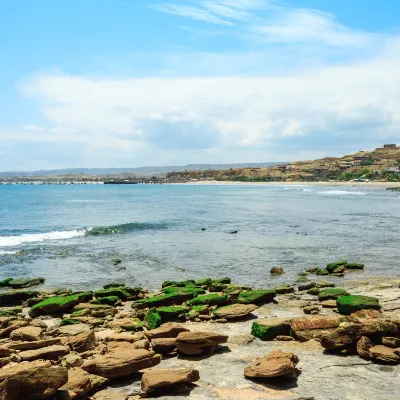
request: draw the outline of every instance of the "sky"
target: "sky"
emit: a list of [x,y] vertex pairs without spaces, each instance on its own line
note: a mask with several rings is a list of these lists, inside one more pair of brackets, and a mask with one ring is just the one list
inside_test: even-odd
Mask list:
[[305,160],[328,156],[337,156],[380,146],[384,143],[400,143],[400,1],[394,0],[196,0],[0,0],[0,171],[66,168],[129,167],[156,165],[183,165],[191,163],[230,163]]

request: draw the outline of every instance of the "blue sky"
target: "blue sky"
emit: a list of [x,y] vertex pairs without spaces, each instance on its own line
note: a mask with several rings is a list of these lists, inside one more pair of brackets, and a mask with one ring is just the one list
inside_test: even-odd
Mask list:
[[215,0],[11,0],[0,2],[0,170],[23,170],[72,167],[111,167],[197,163],[254,162],[305,159],[341,154],[375,147],[384,142],[400,142],[400,2],[393,0]]

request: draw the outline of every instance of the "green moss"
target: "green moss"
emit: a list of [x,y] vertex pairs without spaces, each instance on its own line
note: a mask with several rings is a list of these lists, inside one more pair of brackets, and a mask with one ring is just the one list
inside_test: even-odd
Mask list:
[[181,287],[191,286],[195,286],[195,281],[193,280],[186,280],[184,281],[164,281],[162,285],[162,288],[165,288],[170,286]]
[[142,331],[143,329],[144,324],[140,319],[136,318],[132,318],[128,323],[125,322],[121,328],[127,331],[134,331],[132,332]]
[[81,322],[77,320],[70,318],[68,319],[64,319],[60,322],[60,326],[64,326],[77,324],[81,324]]
[[295,281],[298,283],[304,283],[309,281],[309,280],[306,276],[302,276],[300,277]]
[[196,296],[200,294],[205,294],[205,290],[204,289],[192,286],[184,287],[180,287],[170,286],[172,287],[167,287],[163,290],[166,294],[170,294],[183,293],[192,294]]
[[90,310],[88,309],[82,309],[75,311],[69,316],[72,318],[76,317],[80,317],[88,315],[90,315]]
[[189,301],[190,304],[194,306],[199,305],[211,305],[209,306],[216,305],[225,305],[227,302],[227,298],[229,298],[225,295],[219,296],[221,295],[216,294],[212,293],[214,294],[201,295]]
[[22,307],[10,307],[12,308],[0,309],[0,317],[12,317],[16,316],[22,312]]
[[274,291],[278,294],[283,294],[292,293],[294,292],[294,288],[288,284],[286,284],[274,288]]
[[223,284],[223,285],[227,284],[231,284],[231,278],[227,277],[222,278],[216,279],[212,281],[212,284],[216,285],[220,285]]
[[111,263],[116,266],[117,265],[121,264],[122,260],[118,258],[113,258],[112,260],[111,258]]
[[149,308],[165,306],[177,305],[181,305],[186,301],[194,297],[194,293],[170,293],[172,294],[167,294],[151,297],[136,301],[132,303],[132,308]]
[[14,289],[18,289],[30,287],[39,285],[44,283],[45,279],[41,277],[37,277],[39,278],[24,278],[14,279],[9,282],[8,285],[9,286]]
[[308,294],[316,296],[320,293],[320,289],[316,287],[314,287],[312,288],[308,290],[307,289],[307,294]]
[[337,303],[338,309],[341,314],[347,315],[360,310],[365,309],[369,309],[380,310],[381,307],[377,298],[359,295],[348,295],[337,298]]
[[269,302],[273,300],[276,296],[276,292],[273,290],[249,290],[251,291],[246,291],[241,293],[239,296],[239,301],[240,303],[249,304],[261,304]]
[[146,325],[149,330],[154,329],[155,329],[161,326],[162,321],[161,317],[157,312],[155,309],[150,309],[147,313],[144,319]]
[[125,284],[121,282],[111,282],[111,283],[104,285],[103,288],[106,289],[118,287],[125,287]]
[[7,287],[9,283],[10,282],[14,280],[11,278],[7,278],[1,281],[0,282],[0,287]]
[[326,267],[326,271],[327,269],[328,273],[333,273],[335,269],[341,266],[345,266],[349,263],[347,261],[343,260],[338,260],[340,261],[333,262],[329,264]]
[[192,310],[201,314],[207,314],[209,310],[209,307],[206,305],[196,305],[198,306],[193,306]]
[[212,284],[208,286],[208,291],[211,292],[223,292],[223,291],[226,287],[226,285],[222,284],[216,284],[212,283]]
[[31,298],[37,297],[40,293],[36,291],[14,291],[12,292],[6,292],[0,293],[0,306],[7,306],[22,305],[23,302]]
[[306,276],[309,274],[305,271],[298,273],[299,276]]
[[101,297],[96,299],[95,302],[98,304],[108,305],[113,306],[120,301],[120,298],[117,296],[108,296],[104,297]]
[[274,321],[271,323],[266,322],[267,320],[263,321],[257,321],[253,323],[251,331],[252,335],[264,341],[268,341],[272,340],[276,337],[282,335],[286,336],[290,335],[290,325],[288,322],[284,322],[278,323]]
[[198,286],[207,286],[211,284],[212,283],[212,279],[210,278],[206,278],[202,279],[195,281],[195,285]]
[[356,270],[364,269],[364,264],[358,263],[350,263],[346,264],[346,269],[358,269]]
[[179,306],[172,306],[168,307],[161,307],[156,309],[157,313],[161,316],[162,322],[165,322],[170,320],[175,319],[189,311],[189,307]]
[[115,296],[122,300],[126,300],[130,297],[130,293],[127,291],[125,287],[111,287],[111,288],[95,291],[94,294],[96,298],[104,297]]
[[327,275],[330,273],[325,269],[317,268],[315,272],[317,276],[318,275]]
[[318,296],[318,300],[321,301],[333,299],[336,299],[342,296],[345,296],[349,294],[345,289],[337,288],[333,288],[331,289],[326,289],[320,292]]
[[87,301],[92,298],[92,292],[86,292],[67,296],[56,296],[50,297],[32,306],[29,315],[33,317],[40,315],[49,314],[55,313],[67,310],[80,303]]
[[229,286],[228,286],[223,289],[223,293],[229,295],[237,296],[244,290],[239,286],[235,285],[231,285]]

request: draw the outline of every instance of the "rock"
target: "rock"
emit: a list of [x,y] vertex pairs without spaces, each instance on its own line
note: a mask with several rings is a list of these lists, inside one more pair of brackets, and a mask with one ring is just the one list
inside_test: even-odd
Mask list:
[[295,288],[287,284],[286,284],[274,288],[274,291],[278,294],[284,294],[293,293]]
[[316,287],[314,287],[312,288],[308,290],[307,289],[307,294],[313,295],[314,296],[318,296],[319,292],[320,294],[320,289]]
[[158,354],[164,354],[162,355],[173,353],[176,349],[176,339],[174,338],[159,338],[151,340],[151,343],[153,351]]
[[333,275],[338,275],[338,273],[341,277],[343,275],[346,270],[347,269],[343,266],[338,266],[340,267],[335,268],[332,274]]
[[80,353],[93,349],[96,345],[96,339],[94,331],[86,331],[73,336],[69,338],[67,342],[68,346],[74,351]]
[[0,293],[0,306],[4,307],[5,306],[9,306],[22,305],[23,302],[31,298],[37,297],[40,293],[36,291],[13,291],[11,292],[6,292]]
[[284,268],[282,268],[278,266],[274,266],[276,267],[272,267],[270,271],[270,274],[275,275],[281,275],[285,273],[283,269]]
[[165,288],[175,286],[173,287],[178,287],[197,286],[194,280],[186,280],[184,281],[165,281],[162,283],[162,287],[163,289]]
[[400,347],[400,338],[392,337],[383,337],[382,340],[382,344],[385,346],[392,348],[396,348]]
[[42,329],[38,327],[28,326],[14,330],[10,335],[11,340],[19,341],[38,341],[41,339]]
[[68,336],[75,336],[82,333],[86,332],[90,332],[91,330],[89,326],[85,324],[78,324],[74,325],[70,325],[61,327],[57,329],[57,333],[61,335]]
[[121,305],[121,301],[119,297],[117,296],[104,296],[106,297],[102,297],[96,298],[96,304],[104,305],[108,305],[112,306]]
[[214,306],[212,305],[221,306],[227,304],[227,299],[229,298],[225,295],[219,295],[214,293],[212,294],[204,295],[200,295],[189,301],[189,304],[193,306],[203,305]]
[[133,334],[129,333],[118,333],[113,330],[106,330],[104,331],[97,332],[95,333],[97,341],[98,340],[109,341],[126,341],[132,343],[146,338],[144,332],[138,332]]
[[155,329],[160,327],[162,323],[161,317],[159,313],[154,309],[150,309],[146,314],[144,320],[145,325],[147,329]]
[[324,288],[335,287],[335,284],[333,282],[325,281],[321,281],[316,283],[318,288]]
[[68,379],[68,373],[66,368],[60,367],[52,367],[49,361],[35,361],[28,363],[24,363],[5,369],[0,369],[0,399],[7,400],[23,400],[50,399],[62,385],[66,383]]
[[341,261],[338,261],[331,263],[326,266],[326,271],[327,269],[328,273],[333,273],[335,269],[339,268],[337,267],[345,266],[345,268],[348,263],[348,262],[344,260],[339,260]]
[[219,278],[212,281],[212,284],[217,285],[226,285],[231,284],[231,278],[227,277],[222,277],[224,278]]
[[114,328],[116,327],[124,330],[131,331],[136,331],[143,330],[143,322],[141,321],[137,318],[122,318],[118,319],[114,319],[112,326]]
[[123,350],[109,352],[104,355],[96,355],[93,359],[85,361],[82,367],[85,371],[110,379],[123,377],[131,375],[143,369],[150,368],[160,363],[161,359],[160,355],[158,355],[151,351],[143,350],[133,350],[128,352]]
[[336,300],[332,299],[331,300],[327,300],[321,301],[321,306],[324,308],[336,308],[337,306]]
[[371,360],[384,363],[396,364],[400,363],[400,356],[395,353],[392,348],[387,347],[382,345],[376,345],[378,346],[374,346],[369,349],[369,356]]
[[245,377],[250,378],[272,378],[284,376],[293,377],[295,373],[298,360],[297,356],[292,353],[288,353],[278,350],[279,351],[274,351],[250,364],[245,368],[244,373]]
[[160,315],[162,322],[165,322],[178,319],[183,316],[190,310],[189,307],[183,306],[172,306],[168,307],[161,307],[156,309],[157,313]]
[[199,380],[200,376],[198,371],[193,369],[172,369],[168,370],[156,369],[152,369],[154,370],[147,371],[143,374],[141,382],[141,389],[147,394],[152,392],[163,391],[167,391],[172,388],[178,385],[187,384],[192,383]]
[[214,317],[221,318],[225,318],[223,319],[230,320],[239,319],[249,315],[253,311],[258,308],[256,305],[250,304],[234,304],[218,308],[215,310],[213,312]]
[[310,314],[314,315],[319,314],[320,310],[320,307],[317,305],[312,305],[304,307],[303,308],[303,312],[306,314]]
[[32,361],[40,359],[55,360],[62,356],[63,356],[69,353],[69,349],[68,346],[55,345],[50,346],[32,350],[20,351],[19,355],[23,361]]
[[90,300],[92,297],[92,293],[88,292],[89,293],[81,293],[72,295],[64,296],[56,296],[50,297],[44,300],[37,304],[33,305],[29,313],[30,317],[35,317],[41,315],[46,315],[65,312],[66,311],[73,308],[76,305],[84,301]]
[[350,323],[339,327],[333,331],[322,335],[321,340],[321,345],[328,350],[340,350],[347,347],[355,345],[362,336],[379,339],[385,336],[391,336],[396,337],[400,336],[400,325],[392,321],[383,319],[372,319],[367,321],[366,319],[364,323]]
[[139,349],[149,350],[150,346],[150,342],[146,339],[143,339],[132,343],[128,342],[114,341],[108,342],[107,347],[108,351],[117,351],[122,350],[129,351]]
[[211,284],[212,283],[212,279],[210,278],[204,278],[206,279],[202,279],[195,281],[195,285],[198,286],[207,286]]
[[165,294],[147,298],[140,300],[134,301],[132,304],[132,308],[136,309],[160,307],[165,306],[180,305],[196,296],[193,292],[188,293],[176,292],[177,293]]
[[8,348],[15,350],[32,350],[50,346],[54,345],[58,345],[62,344],[62,339],[60,338],[55,338],[51,339],[47,339],[43,340],[35,341],[20,343],[12,343],[8,345]]
[[11,355],[11,353],[10,348],[6,347],[0,347],[0,358],[3,357],[7,357]]
[[11,307],[1,308],[0,311],[0,317],[17,317],[18,315],[18,314],[22,313],[22,307],[16,306],[18,307]]
[[79,355],[75,354],[68,354],[62,358],[61,363],[62,366],[68,368],[68,369],[76,367],[80,367],[83,363],[83,361],[81,357]]
[[254,322],[252,326],[251,333],[254,336],[264,341],[270,341],[279,336],[290,336],[290,321],[286,318],[268,318],[266,319],[261,319]]
[[300,276],[296,281],[296,283],[305,283],[310,282],[309,278],[306,277],[308,276]]
[[13,331],[26,326],[29,324],[25,321],[20,321],[16,320],[18,321],[13,321],[12,324],[1,330],[0,331],[0,337],[8,337]]
[[267,303],[272,301],[276,296],[276,292],[273,290],[251,290],[247,291],[241,292],[238,298],[240,303],[245,304],[254,304],[259,305]]
[[11,287],[13,289],[18,289],[30,287],[39,285],[44,283],[45,279],[40,277],[38,278],[24,278],[14,279],[10,281],[9,281],[7,286]]
[[129,399],[127,394],[122,393],[115,390],[103,390],[99,392],[90,397],[90,400],[137,400],[135,397],[130,397],[129,395]]
[[323,334],[330,330],[336,329],[340,324],[341,320],[341,316],[329,316],[317,315],[319,316],[300,317],[291,319],[290,321],[291,331],[292,335],[299,341],[307,341],[311,339],[317,339]]
[[108,379],[95,375],[90,374],[80,368],[73,368],[68,371],[68,382],[60,388],[61,391],[64,390],[68,391],[71,399],[75,399],[76,397],[80,397],[85,395],[91,391],[96,390],[100,388],[108,383]]
[[[301,291],[309,290],[316,287],[316,283],[314,282],[308,282],[306,283],[305,283],[298,285],[298,290]],[[319,292],[319,290],[317,288],[318,292],[317,295]],[[308,293],[311,294],[313,293]]]
[[346,267],[346,270],[358,269],[356,270],[364,269],[364,264],[358,263],[347,263],[345,267]]
[[366,319],[370,319],[381,318],[381,314],[380,311],[371,309],[370,310],[366,310],[362,309],[351,314],[349,318],[353,320],[362,322],[362,321]]
[[357,354],[361,357],[365,359],[369,359],[369,349],[374,346],[373,342],[367,337],[366,336],[362,336],[357,342]]
[[229,337],[226,335],[210,332],[184,332],[180,333],[176,339],[176,345],[178,352],[187,355],[199,355],[209,351],[212,351],[221,344],[226,343]]
[[334,288],[330,289],[326,289],[320,292],[318,296],[318,300],[321,301],[336,299],[340,297],[349,295],[349,294],[346,290],[339,288]]
[[329,272],[325,269],[318,268],[315,270],[315,274],[320,276],[325,275],[329,275]]
[[278,335],[280,336],[276,336],[274,340],[277,341],[285,341],[283,342],[291,341],[295,341],[295,340],[292,336]]
[[164,325],[162,327],[145,332],[146,337],[151,340],[159,338],[174,338],[178,337],[179,334],[185,332],[189,332],[189,330],[188,329],[178,325]]
[[107,297],[114,296],[112,297],[117,297],[122,300],[126,300],[131,297],[131,294],[127,291],[125,287],[111,287],[111,288],[95,291],[94,294],[96,298]]
[[337,306],[340,313],[347,315],[363,309],[369,309],[380,310],[381,307],[377,298],[365,296],[357,295],[346,295],[337,299]]
[[193,286],[193,284],[189,284],[191,285],[183,287],[181,286],[174,286],[166,287],[166,288],[162,290],[167,294],[187,294],[191,296],[191,298],[195,297],[195,296],[204,294],[206,293],[204,289]]

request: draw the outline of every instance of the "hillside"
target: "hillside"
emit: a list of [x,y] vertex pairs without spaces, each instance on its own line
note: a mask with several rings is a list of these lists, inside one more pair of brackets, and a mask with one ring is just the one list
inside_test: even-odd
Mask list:
[[357,153],[343,156],[339,158],[331,157],[310,161],[301,161],[266,167],[238,168],[232,168],[221,170],[216,170],[173,172],[167,174],[166,181],[170,183],[186,182],[197,180],[238,181],[248,182],[289,181],[323,181],[327,180],[348,181],[355,179],[391,181],[400,181],[400,147],[386,147],[384,148],[378,148],[372,151],[361,151]]

